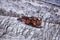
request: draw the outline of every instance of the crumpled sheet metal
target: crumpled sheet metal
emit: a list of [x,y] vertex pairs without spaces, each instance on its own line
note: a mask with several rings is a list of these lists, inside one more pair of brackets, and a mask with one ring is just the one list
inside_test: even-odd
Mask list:
[[[17,2],[15,3],[15,2],[11,3],[9,1],[7,2],[6,1],[3,2],[3,1],[1,1],[1,5],[2,6],[0,10],[0,15],[3,15],[4,16],[18,17],[21,16],[21,14],[24,14],[24,15],[29,15],[29,16],[37,16],[37,17],[42,17],[43,16],[43,19],[45,21],[46,19],[50,19],[51,18],[52,20],[48,20],[54,23],[54,22],[57,22],[57,21],[60,22],[60,18],[59,17],[60,17],[60,8],[59,7],[55,7],[55,6],[50,4],[48,6],[47,3],[42,3],[41,5],[39,4],[39,6],[36,5],[36,6],[32,5],[32,2],[23,2],[23,3],[20,3],[18,2],[18,3]],[[11,8],[14,8],[11,10]],[[3,3],[5,2],[6,4]],[[38,4],[37,2],[36,4]],[[6,10],[6,8],[8,9]],[[8,12],[7,10],[9,10]],[[17,12],[16,10],[18,10]],[[14,10],[15,10],[15,13]],[[22,4],[20,5],[20,4]],[[3,5],[5,5],[3,6]],[[22,13],[21,12],[22,11]],[[18,13],[18,12],[20,12]],[[56,15],[56,14],[58,14]],[[47,16],[47,15],[49,15]],[[11,1],[12,2],[12,1]],[[19,4],[19,5],[18,5]],[[19,7],[19,8],[18,8]],[[18,8],[18,9],[17,9]],[[23,10],[24,9],[24,10]],[[52,18],[51,18],[52,17]],[[53,20],[54,19],[54,20]]]
[[[58,15],[60,15],[60,12],[59,12],[60,11],[60,8],[53,5],[46,3],[43,2],[40,5],[37,1],[36,4],[39,4],[39,6],[35,5],[34,4],[32,5],[32,2],[27,2],[26,4],[25,1],[19,3],[19,1],[16,1],[15,2],[11,0],[12,1],[8,0],[8,1],[5,1],[5,0],[3,1],[1,0],[0,1],[2,1],[0,5],[1,5],[0,7],[4,10],[6,10],[7,11],[7,14],[6,14],[6,12],[0,14],[0,15],[2,15],[2,16],[0,16],[0,27],[1,29],[0,30],[2,30],[2,31],[0,31],[0,38],[1,40],[59,40],[60,39],[60,25],[59,24],[53,24],[53,21],[55,22],[56,21],[56,18],[58,20],[59,19]],[[34,16],[39,16],[39,17],[41,16],[41,17],[43,16],[42,20],[43,19],[43,23],[42,23],[43,28],[35,28],[31,26],[22,23],[18,21],[17,21],[17,19],[16,19],[18,17],[18,14],[21,15],[19,14],[22,10],[23,12],[21,14],[23,14],[24,13],[25,14],[26,12],[29,13],[28,15],[32,15],[33,13],[36,14]],[[9,13],[9,10],[12,10],[14,12],[15,9],[16,14],[12,13],[12,14],[8,14]],[[22,9],[18,8],[19,7],[23,6],[24,8],[23,9],[21,8]],[[52,20],[50,20],[49,18],[50,18],[50,16],[53,16],[51,17]],[[49,20],[52,21],[52,23],[49,23]],[[58,14],[55,16],[55,14]],[[17,5],[16,7],[15,5]],[[38,13],[37,11],[39,11]],[[15,15],[17,15],[17,17]],[[9,6],[9,5],[11,5]],[[6,9],[6,8],[8,8]],[[41,8],[39,9],[39,8]],[[23,10],[24,9],[24,11]],[[10,16],[8,17],[8,16]],[[46,20],[48,20],[46,21]],[[18,3],[17,2],[18,2]],[[30,3],[31,3],[31,4]],[[21,4],[21,5],[20,4]],[[18,8],[18,9],[17,8]],[[34,9],[34,10],[33,10]],[[17,10],[17,11],[16,11]],[[31,11],[32,10],[32,11]],[[20,12],[19,12],[20,11]],[[18,12],[19,12],[19,13]],[[17,14],[18,13],[18,14]],[[7,14],[8,14],[8,15]],[[58,17],[58,18],[57,17]],[[53,19],[54,19],[54,20]],[[59,21],[60,21],[60,20]]]
[[[1,22],[0,25],[2,25],[2,26],[0,26],[1,27],[2,27],[1,30],[4,30],[0,32],[0,38],[1,40],[20,40],[21,39],[21,40],[45,40],[46,39],[46,40],[49,40],[50,39],[54,40],[54,38],[57,40],[57,37],[59,39],[59,36],[60,34],[59,35],[60,25],[57,24],[53,24],[53,23],[47,23],[47,22],[45,22],[45,25],[44,25],[44,21],[42,25],[45,26],[43,28],[35,28],[31,26],[29,26],[25,24],[17,21],[17,18],[14,18],[14,17],[0,16],[1,19],[0,19],[1,21],[0,21]],[[3,20],[3,21],[2,20]],[[2,22],[1,21],[2,21]],[[50,36],[49,36],[50,35]]]

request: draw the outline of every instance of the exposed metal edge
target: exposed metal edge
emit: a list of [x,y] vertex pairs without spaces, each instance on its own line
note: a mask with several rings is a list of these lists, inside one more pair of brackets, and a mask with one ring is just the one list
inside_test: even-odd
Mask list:
[[57,6],[60,6],[60,0],[42,0],[42,1],[53,4]]

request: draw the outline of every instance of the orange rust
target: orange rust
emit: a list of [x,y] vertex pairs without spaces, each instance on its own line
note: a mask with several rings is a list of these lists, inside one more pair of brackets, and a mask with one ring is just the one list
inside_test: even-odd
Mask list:
[[33,25],[31,26],[37,27],[41,25],[42,23],[42,19],[40,20],[36,17],[31,17],[24,16],[20,17],[17,19],[25,23],[26,24]]

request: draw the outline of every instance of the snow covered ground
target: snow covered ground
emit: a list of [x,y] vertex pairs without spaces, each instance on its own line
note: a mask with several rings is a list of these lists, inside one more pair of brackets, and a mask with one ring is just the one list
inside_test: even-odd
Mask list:
[[[58,22],[60,22],[60,7],[59,7],[55,5],[44,2],[40,0],[0,0],[0,40],[60,40],[60,24],[55,23]],[[18,21],[17,18],[18,17],[22,15],[29,16],[34,16],[40,18],[42,18],[42,22],[43,21],[41,26],[43,27],[41,28],[37,28],[30,26]]]

